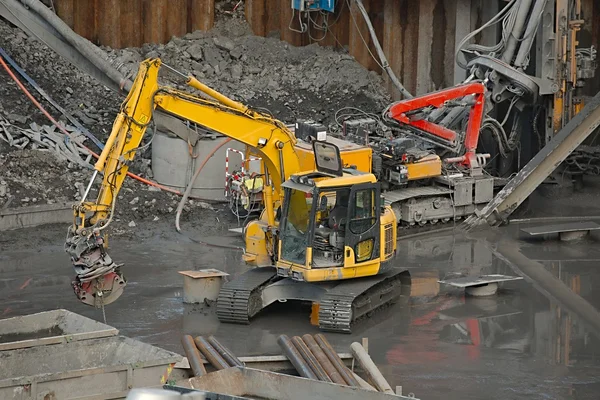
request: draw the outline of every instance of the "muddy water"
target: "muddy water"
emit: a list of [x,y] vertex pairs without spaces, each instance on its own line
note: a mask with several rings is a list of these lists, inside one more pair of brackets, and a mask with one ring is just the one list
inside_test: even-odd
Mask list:
[[[497,258],[490,249],[497,239],[477,234],[472,238],[445,234],[440,236],[426,236],[399,241],[399,263],[412,271],[413,281],[410,305],[388,308],[356,327],[353,335],[327,335],[336,348],[346,350],[352,341],[368,336],[370,353],[392,385],[402,385],[405,394],[411,392],[422,399],[600,399],[600,342],[591,316],[568,311],[543,285],[527,280],[504,284],[497,296],[486,298],[466,298],[461,291],[450,289],[437,283],[438,279],[467,274],[495,273],[515,275],[515,268]],[[108,323],[118,328],[122,334],[181,353],[179,339],[182,333],[214,335],[239,355],[280,353],[276,343],[277,336],[283,333],[290,335],[318,332],[309,322],[307,307],[296,304],[278,304],[246,326],[220,324],[211,309],[181,304],[182,277],[175,271],[216,267],[234,275],[244,270],[238,251],[202,247],[178,237],[170,239],[148,238],[140,243],[120,243],[113,245],[112,256],[124,264],[129,286],[119,301],[106,309]],[[65,308],[98,320],[103,318],[99,311],[77,303],[69,285],[72,271],[60,246],[48,245],[35,251],[4,251],[0,256],[0,318],[59,308]],[[567,244],[554,241],[527,241],[520,249],[528,258],[539,261],[546,272],[569,288],[570,292],[600,309],[600,237],[593,236],[579,242]],[[503,232],[502,237],[517,237],[519,226]],[[234,243],[233,238],[211,238]]]

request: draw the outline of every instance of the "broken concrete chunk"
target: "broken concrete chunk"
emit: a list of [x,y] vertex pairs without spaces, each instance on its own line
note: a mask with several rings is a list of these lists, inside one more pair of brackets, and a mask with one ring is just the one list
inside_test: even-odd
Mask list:
[[230,51],[232,51],[235,47],[235,43],[230,39],[226,37],[220,36],[213,38],[213,40],[216,46],[217,47],[223,50]]
[[186,51],[187,51],[193,60],[200,61],[204,59],[202,46],[199,44],[195,44],[193,45],[188,47]]
[[238,64],[236,64],[231,68],[231,72],[232,78],[236,79],[240,79],[242,75],[243,71],[242,66]]
[[129,222],[128,226],[131,227],[136,227],[136,223],[134,221],[130,221],[132,222]]

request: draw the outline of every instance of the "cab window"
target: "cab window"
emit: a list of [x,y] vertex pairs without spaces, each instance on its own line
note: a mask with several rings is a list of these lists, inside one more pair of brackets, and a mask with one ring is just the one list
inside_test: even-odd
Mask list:
[[355,192],[353,197],[351,200],[349,228],[353,234],[363,234],[373,227],[377,221],[377,216],[375,208],[376,203],[375,198],[376,194],[374,188],[360,190]]

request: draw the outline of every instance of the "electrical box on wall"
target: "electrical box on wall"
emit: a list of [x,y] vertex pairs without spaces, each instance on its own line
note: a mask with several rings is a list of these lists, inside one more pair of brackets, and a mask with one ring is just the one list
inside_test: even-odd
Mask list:
[[291,4],[293,9],[301,11],[316,11],[321,10],[330,12],[334,12],[335,4],[335,0],[292,0]]

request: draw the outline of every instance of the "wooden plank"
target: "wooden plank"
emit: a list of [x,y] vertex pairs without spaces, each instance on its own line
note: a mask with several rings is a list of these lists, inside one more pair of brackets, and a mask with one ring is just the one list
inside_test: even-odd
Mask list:
[[86,38],[95,43],[97,42],[95,19],[95,0],[77,0],[74,4],[73,23],[74,31]]
[[245,10],[246,18],[249,23],[252,30],[255,35],[260,36],[266,36],[267,25],[267,21],[266,0],[246,0]]
[[181,37],[187,32],[187,0],[169,0],[167,6],[166,31],[166,41],[170,40],[172,36]]
[[280,13],[280,33],[281,39],[295,46],[301,46],[303,41],[302,34],[294,31],[290,29],[290,25],[294,30],[300,30],[300,27],[298,19],[298,13],[290,7],[282,7]]
[[[371,65],[372,61],[371,55],[369,53],[369,48],[371,40],[366,24],[362,15],[355,2],[352,2],[350,9],[350,18],[349,41],[350,53],[359,63],[367,68]],[[369,12],[370,3],[364,2],[365,9]]]
[[[383,41],[384,27],[384,21],[385,17],[384,10],[385,0],[371,0],[369,12],[370,18],[378,40],[381,46]],[[377,59],[373,58],[373,56],[369,57],[371,58],[370,64],[368,68],[380,74],[383,73],[377,53],[373,40],[370,40],[370,51]]]
[[120,43],[121,47],[139,47],[143,44],[142,15],[142,0],[129,0],[129,1],[121,3],[120,10],[120,28],[121,32]]
[[433,89],[433,83],[431,77],[432,59],[433,31],[433,16],[436,0],[421,0],[419,3],[418,30],[418,38],[417,61],[416,92],[412,94],[421,95],[431,92]]
[[74,6],[75,0],[54,0],[56,10],[57,14],[72,30],[74,26]]
[[166,24],[167,4],[168,0],[142,0],[143,32],[143,39],[144,43],[163,43],[167,37],[166,32]]
[[281,4],[280,0],[266,0],[265,15],[266,13],[266,28],[265,35],[269,36],[270,34],[279,33],[280,31],[280,16]]
[[190,24],[188,30],[191,32],[198,30],[205,31],[211,30],[214,25],[214,0],[190,0],[188,10],[189,15],[188,19]]
[[350,15],[348,4],[346,1],[342,0],[336,3],[335,12],[328,17],[328,23],[329,27],[326,38],[320,42],[321,45],[326,46],[333,46],[339,48],[349,45],[349,37]]
[[[120,48],[121,25],[120,22],[120,11],[119,0],[96,0],[95,4],[96,14],[96,31],[99,44],[109,46],[113,48]],[[129,3],[129,0],[122,1],[125,3]]]
[[[402,76],[403,61],[402,56],[404,50],[403,35],[403,31],[401,23],[402,1],[394,0],[385,0],[384,9],[384,25],[382,47],[387,58],[391,68],[400,80]],[[391,81],[388,75],[384,73],[384,78],[388,92],[391,94],[394,100],[400,100],[402,97]]]
[[418,37],[419,27],[419,8],[412,0],[401,0],[401,23],[404,43],[403,46],[404,50],[403,55],[403,72],[402,81],[407,90],[414,95],[416,91],[417,73],[416,75],[417,67]]

